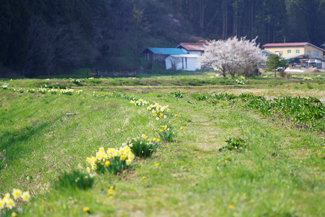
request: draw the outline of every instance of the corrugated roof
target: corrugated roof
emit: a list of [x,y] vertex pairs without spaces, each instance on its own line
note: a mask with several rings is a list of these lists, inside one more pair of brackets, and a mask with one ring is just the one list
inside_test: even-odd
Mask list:
[[262,46],[265,47],[288,47],[301,46],[305,46],[309,44],[308,42],[300,42],[298,43],[269,43]]
[[300,56],[304,56],[304,54],[295,54],[297,55],[293,55],[286,58],[284,59],[290,60],[288,59],[296,58]]
[[192,58],[196,58],[201,57],[199,55],[195,54],[182,54],[180,55],[170,55],[173,57],[185,57]]
[[167,55],[180,54],[186,54],[186,52],[181,49],[177,48],[146,48],[149,50],[153,53],[156,54],[163,54]]
[[267,50],[262,50],[262,53],[266,55],[274,55],[276,54]]
[[181,44],[176,47],[178,47],[182,46],[183,47],[187,50],[190,51],[204,51],[206,45],[207,47],[207,44],[205,43],[179,43]]

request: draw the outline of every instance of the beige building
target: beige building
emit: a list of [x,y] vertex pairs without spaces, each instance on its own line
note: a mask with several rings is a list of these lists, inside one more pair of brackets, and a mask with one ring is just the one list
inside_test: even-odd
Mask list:
[[277,54],[282,57],[287,59],[296,57],[302,55],[306,55],[312,58],[320,59],[324,60],[324,52],[325,50],[307,42],[301,42],[299,43],[271,43],[263,45],[263,48],[268,51]]

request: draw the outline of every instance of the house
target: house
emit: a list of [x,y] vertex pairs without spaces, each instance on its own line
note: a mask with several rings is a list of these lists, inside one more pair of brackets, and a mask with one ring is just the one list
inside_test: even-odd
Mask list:
[[207,46],[207,44],[205,43],[180,43],[176,48],[182,49],[184,51],[189,54],[195,54],[201,56],[204,52],[205,46]]
[[307,42],[301,42],[297,43],[271,43],[263,45],[263,48],[267,51],[277,54],[282,57],[287,59],[294,58],[301,55],[306,55],[310,58],[320,59],[323,60],[324,58],[324,52],[325,50]]
[[172,55],[168,56],[165,60],[166,68],[166,70],[176,70],[193,71],[200,70],[201,68],[200,64],[199,59],[200,56],[196,54],[183,54],[179,55]]

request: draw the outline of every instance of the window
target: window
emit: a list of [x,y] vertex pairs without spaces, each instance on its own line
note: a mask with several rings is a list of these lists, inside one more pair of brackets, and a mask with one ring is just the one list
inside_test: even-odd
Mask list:
[[313,51],[313,56],[315,57],[319,57],[319,51]]
[[298,50],[297,48],[296,53],[299,54],[300,52],[299,48]]
[[311,51],[307,51],[307,55],[310,56],[311,56]]
[[287,53],[290,54],[291,54],[291,50],[287,50]]

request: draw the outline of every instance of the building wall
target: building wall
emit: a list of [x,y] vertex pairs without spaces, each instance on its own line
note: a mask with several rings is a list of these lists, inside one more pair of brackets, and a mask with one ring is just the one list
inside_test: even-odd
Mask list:
[[[311,53],[311,57],[314,57],[314,51],[319,51],[319,57],[317,58],[322,58],[322,60],[324,56],[323,51],[312,46],[305,46],[303,47],[268,47],[264,49],[266,50],[277,54],[280,52],[284,53],[283,54],[282,57],[285,58],[299,54],[303,55],[307,55],[307,51],[310,51]],[[288,53],[289,50],[291,50],[291,53]],[[299,50],[299,53],[295,52],[298,50]]]
[[202,53],[204,52],[198,51],[188,51],[189,54],[195,54],[201,56],[202,56]]
[[[323,51],[314,47],[310,46],[305,46],[305,55],[307,55],[307,51],[311,51],[311,57],[315,58],[319,58],[323,59],[324,57]],[[319,55],[318,57],[314,56],[314,51],[319,51]]]
[[[179,58],[168,56],[165,61],[166,66],[166,70],[179,70],[192,71],[200,70],[201,68],[198,58],[190,57],[179,57]],[[174,69],[173,69],[173,65],[174,65]]]

